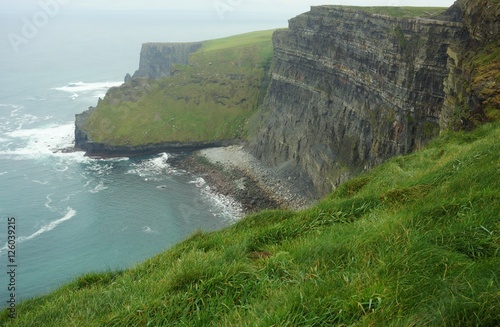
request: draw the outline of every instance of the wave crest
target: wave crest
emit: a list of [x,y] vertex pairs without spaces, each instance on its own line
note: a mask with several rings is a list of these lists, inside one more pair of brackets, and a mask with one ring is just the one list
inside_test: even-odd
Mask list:
[[53,90],[61,91],[63,92],[70,93],[73,100],[79,97],[81,93],[86,94],[93,93],[93,97],[104,97],[107,90],[113,87],[117,87],[123,84],[123,82],[113,82],[102,82],[88,83],[82,82],[70,83],[66,86],[58,87],[53,88]]
[[[22,236],[17,238],[17,244],[23,243],[23,242],[31,240],[43,234],[52,230],[62,223],[67,221],[73,218],[77,213],[77,211],[69,207],[66,209],[68,210],[65,215],[61,218],[57,220],[53,221],[48,224],[43,226],[38,230],[32,234],[28,236]],[[0,250],[0,255],[6,250],[8,249],[8,244],[7,244],[2,248]]]

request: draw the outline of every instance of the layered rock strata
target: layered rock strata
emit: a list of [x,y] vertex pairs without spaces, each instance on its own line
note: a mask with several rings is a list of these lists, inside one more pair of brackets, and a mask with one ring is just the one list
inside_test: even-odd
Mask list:
[[445,95],[443,81],[448,75],[448,49],[451,41],[459,36],[462,30],[462,23],[435,19],[400,18],[368,13],[358,9],[333,6],[319,6],[289,21],[289,29],[277,31],[273,36],[274,54],[272,77],[261,115],[258,132],[251,140],[250,149],[256,157],[279,169],[287,169],[313,182],[316,196],[324,195],[348,178],[393,156],[408,153],[418,148],[440,132],[439,121]]
[[448,75],[445,81],[446,98],[441,117],[441,127],[447,129],[470,129],[491,119],[487,116],[500,116],[500,55],[499,51],[500,45],[500,5],[497,1],[489,0],[458,0],[446,13],[455,13],[463,22],[464,27],[460,36],[454,40],[448,50],[449,57],[448,62]]

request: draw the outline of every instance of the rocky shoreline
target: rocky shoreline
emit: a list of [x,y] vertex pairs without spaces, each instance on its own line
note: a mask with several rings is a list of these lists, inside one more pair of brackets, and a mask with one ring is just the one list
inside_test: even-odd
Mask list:
[[[244,145],[227,142],[222,142],[218,144],[183,144],[172,147],[161,148],[161,151],[157,148],[139,152],[136,148],[129,151],[108,151],[92,152],[86,151],[86,156],[95,159],[103,159],[119,157],[133,157],[144,156],[164,152],[175,154],[169,161],[174,166],[192,174],[202,177],[213,192],[233,199],[241,206],[244,214],[273,209],[282,209],[299,210],[308,207],[315,202],[316,198],[306,191],[310,186],[307,181],[301,181],[301,178],[283,171],[281,172],[266,166],[247,151]],[[74,147],[65,149],[59,149],[54,152],[68,153],[82,150],[81,148]]]
[[294,191],[294,187],[289,182],[285,176],[281,176],[278,172],[264,165],[244,149],[241,144],[224,147],[209,148],[197,151],[175,163],[179,167],[190,172],[201,176],[216,192],[233,198],[240,203],[246,213],[250,213],[268,209],[289,209],[296,210],[304,208],[312,204],[314,200]]

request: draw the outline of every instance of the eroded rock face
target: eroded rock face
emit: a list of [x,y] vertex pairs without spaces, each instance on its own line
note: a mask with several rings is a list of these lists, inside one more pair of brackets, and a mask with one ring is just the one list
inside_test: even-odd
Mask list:
[[463,22],[472,39],[482,43],[497,39],[500,32],[500,6],[497,1],[487,0],[459,0],[453,5],[463,12]]
[[133,78],[144,78],[157,79],[171,76],[173,64],[188,65],[189,55],[196,51],[202,46],[202,42],[194,42],[192,43],[147,43],[143,44],[141,51],[139,69],[134,73]]
[[461,35],[453,41],[449,48],[448,75],[444,83],[446,96],[440,122],[443,129],[470,129],[489,120],[487,112],[493,110],[500,111],[500,65],[500,61],[496,52],[500,45],[500,3],[494,0],[459,0],[446,12],[451,13],[460,13],[463,23],[463,29]]
[[294,167],[312,180],[317,196],[326,194],[346,179],[395,155],[404,154],[415,150],[439,133],[439,121],[445,95],[443,81],[448,75],[447,65],[449,44],[462,30],[460,22],[411,18],[398,18],[366,13],[360,10],[329,6],[320,6],[289,21],[289,29],[275,32],[273,39],[275,50],[271,81],[260,119],[258,133],[251,139],[251,148],[254,155],[271,165]]
[[89,109],[79,114],[75,114],[75,148],[80,150],[84,150],[87,144],[90,140],[88,134],[84,129],[84,127],[89,118],[91,114],[95,109],[95,107],[89,107]]
[[[133,75],[127,74],[124,80],[125,83],[119,87],[111,88],[107,93],[106,97],[112,104],[117,105],[122,102],[128,101],[133,102],[138,101],[150,88],[150,80],[158,79],[171,76],[173,64],[187,65],[189,61],[189,55],[197,50],[202,46],[202,42],[193,42],[191,43],[146,43],[142,45],[139,68]],[[89,110],[75,116],[75,148],[86,151],[89,155],[110,156],[131,155],[135,153],[140,154],[147,154],[164,151],[167,149],[183,149],[184,145],[173,144],[145,145],[141,147],[117,147],[93,142],[89,134],[85,129],[88,120],[95,107],[90,107]],[[191,145],[187,144],[185,148],[198,147],[198,144]]]

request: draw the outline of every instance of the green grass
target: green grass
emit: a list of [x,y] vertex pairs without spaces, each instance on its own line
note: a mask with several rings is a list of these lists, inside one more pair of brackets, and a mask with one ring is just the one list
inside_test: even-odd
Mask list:
[[190,56],[189,65],[175,67],[174,76],[156,81],[147,82],[137,101],[128,101],[129,96],[137,91],[130,85],[111,90],[103,101],[100,101],[85,127],[93,141],[114,145],[136,145],[169,142],[195,142],[200,141],[207,142],[242,138],[246,137],[247,121],[258,109],[262,98],[262,84],[273,54],[271,39],[272,31],[260,31],[222,39],[206,41],[201,49]]
[[346,6],[342,6],[342,8],[351,8],[357,10],[362,10],[371,13],[391,16],[396,17],[407,18],[418,17],[423,18],[427,18],[431,19],[441,14],[449,8],[445,7],[417,7],[403,6],[399,7],[393,6],[380,6],[366,7]]
[[252,46],[256,44],[263,43],[268,43],[272,34],[273,30],[269,30],[267,31],[257,31],[229,37],[225,38],[211,40],[204,42],[204,45],[202,49],[203,52],[217,51],[226,49],[230,48],[234,48]]
[[500,260],[500,123],[490,123],[470,133],[462,132],[444,134],[418,153],[391,159],[371,172],[343,184],[333,193],[313,207],[303,211],[265,211],[248,217],[229,228],[211,233],[197,232],[185,241],[131,269],[123,271],[88,274],[46,296],[27,301],[17,306],[19,317],[11,321],[4,310],[0,315],[0,324],[7,326],[364,326],[496,326],[500,325],[499,286]]

